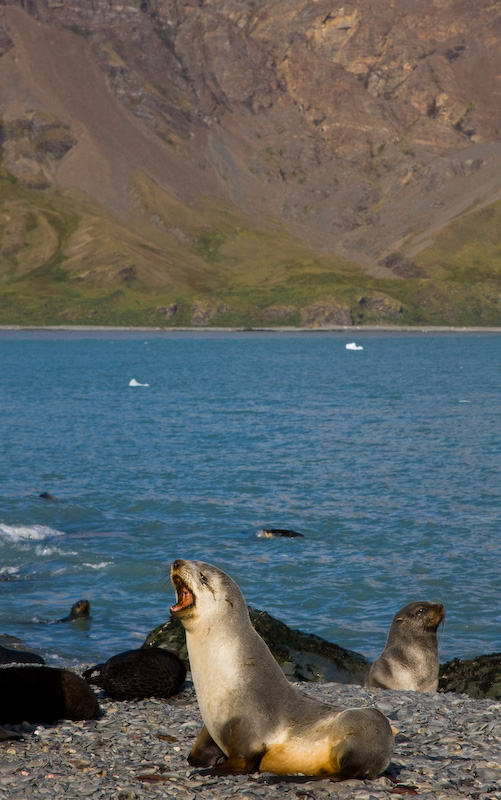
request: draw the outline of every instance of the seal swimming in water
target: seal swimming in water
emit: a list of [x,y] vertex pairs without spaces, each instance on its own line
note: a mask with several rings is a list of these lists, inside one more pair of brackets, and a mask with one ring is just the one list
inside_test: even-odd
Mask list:
[[73,672],[67,669],[36,665],[7,665],[0,668],[0,723],[19,724],[25,721],[32,723],[53,723],[61,719],[81,720],[88,719],[97,719],[101,713],[96,695],[84,680]]
[[89,601],[84,599],[85,600],[80,600],[73,604],[70,611],[69,615],[57,621],[62,623],[72,621],[84,619],[88,619],[90,615],[90,605]]
[[184,662],[175,654],[160,647],[145,647],[140,649],[129,650],[111,657],[107,662],[96,665],[84,671],[83,676],[88,682],[103,688],[110,697],[117,700],[132,700],[153,697],[166,698],[172,696],[184,682],[186,675],[186,668]]
[[0,644],[0,664],[13,664],[34,663],[44,665],[45,663],[44,659],[38,654],[27,651],[12,649],[5,647]]
[[321,776],[341,780],[351,778],[377,778],[389,764],[393,746],[393,735],[388,719],[376,708],[352,708],[344,710],[329,706],[303,693],[288,681],[266,645],[251,624],[245,599],[236,583],[225,573],[216,567],[199,561],[175,560],[171,567],[171,577],[176,593],[176,604],[170,609],[173,616],[180,619],[185,629],[192,676],[204,726],[188,758],[190,765],[198,767],[214,767],[223,772],[245,773],[257,770],[283,775]]
[[284,537],[288,538],[303,537],[304,539],[304,535],[300,533],[290,529],[274,528],[263,528],[258,531],[257,535],[261,538],[273,538]]
[[432,602],[414,602],[405,606],[394,616],[383,652],[371,666],[364,680],[364,687],[400,690],[412,690],[424,692],[436,692],[438,685],[439,663],[436,631],[445,614],[444,605]]

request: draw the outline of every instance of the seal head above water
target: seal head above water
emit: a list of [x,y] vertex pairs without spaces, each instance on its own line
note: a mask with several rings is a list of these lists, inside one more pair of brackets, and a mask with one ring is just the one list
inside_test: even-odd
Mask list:
[[71,608],[69,615],[59,620],[59,622],[67,622],[85,619],[89,619],[90,613],[90,604],[88,600],[85,599],[75,602]]
[[439,663],[438,655],[437,628],[444,618],[445,610],[442,604],[431,602],[414,602],[407,605],[398,612],[393,619],[384,650],[371,666],[364,681],[365,687],[400,690],[412,690],[424,692],[436,692],[438,685]]
[[288,681],[266,645],[251,624],[246,603],[238,586],[228,575],[216,567],[199,561],[175,560],[171,567],[171,578],[176,591],[177,601],[170,612],[181,621],[185,629],[192,675],[204,726],[188,758],[189,764],[199,767],[213,767],[222,771],[243,773],[257,770],[283,775],[298,774],[329,777],[339,780],[351,778],[377,778],[388,765],[393,747],[393,734],[387,718],[376,708],[352,708],[344,710],[326,705],[301,692]]

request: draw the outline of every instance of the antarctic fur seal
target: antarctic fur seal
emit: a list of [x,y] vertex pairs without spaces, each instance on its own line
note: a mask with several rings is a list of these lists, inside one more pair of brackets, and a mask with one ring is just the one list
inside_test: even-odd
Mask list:
[[81,720],[98,718],[101,713],[96,695],[84,680],[73,672],[67,669],[27,664],[29,665],[8,665],[0,667],[0,723],[19,724],[25,721],[32,723],[53,723],[61,719]]
[[72,621],[80,620],[84,619],[88,619],[90,615],[90,604],[88,600],[84,599],[85,600],[80,600],[74,603],[70,610],[70,614],[63,618],[57,621],[62,623]]
[[321,776],[341,780],[351,778],[376,778],[384,771],[389,762],[393,746],[392,730],[385,716],[375,708],[350,708],[345,710],[329,706],[303,693],[288,681],[266,645],[251,624],[246,603],[238,586],[228,575],[214,566],[198,561],[176,560],[171,567],[171,579],[176,591],[176,604],[170,609],[173,616],[180,619],[185,629],[192,676],[204,726],[188,758],[191,766],[215,768],[223,772],[245,773],[257,770],[283,775]]
[[15,663],[19,664],[28,663],[45,664],[44,659],[38,654],[27,651],[12,649],[0,645],[0,664],[11,664]]
[[0,742],[9,740],[14,739],[18,740],[23,738],[23,735],[20,733],[11,729],[8,729],[4,727],[0,727]]
[[290,529],[274,528],[262,528],[257,533],[258,537],[263,538],[274,538],[283,537],[287,538],[304,537],[304,535],[300,533]]
[[439,666],[437,637],[436,632],[445,614],[444,605],[432,602],[414,602],[405,606],[394,616],[383,652],[371,666],[364,680],[364,687],[400,690],[412,690],[424,692],[436,692],[438,685]]
[[123,652],[112,657],[105,663],[99,664],[84,671],[83,676],[89,683],[99,686],[111,697],[116,700],[133,700],[151,697],[166,698],[172,696],[182,685],[186,676],[186,668],[184,662],[175,654],[160,647],[144,647]]

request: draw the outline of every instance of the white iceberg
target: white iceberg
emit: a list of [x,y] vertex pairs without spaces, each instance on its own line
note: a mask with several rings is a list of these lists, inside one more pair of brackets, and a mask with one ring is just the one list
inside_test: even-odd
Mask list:
[[346,349],[351,350],[363,350],[363,346],[359,345],[358,345],[354,342],[350,342],[352,343],[348,343],[345,345]]
[[150,385],[147,383],[141,383],[136,380],[135,378],[131,379],[129,383],[129,387],[136,387],[140,386],[147,387]]

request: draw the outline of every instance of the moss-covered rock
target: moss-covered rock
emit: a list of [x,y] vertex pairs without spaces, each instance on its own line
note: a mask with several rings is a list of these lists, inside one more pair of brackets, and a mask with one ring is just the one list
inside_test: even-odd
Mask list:
[[[290,679],[319,682],[326,681],[361,684],[368,666],[367,660],[361,655],[353,651],[348,650],[312,634],[305,634],[298,630],[294,630],[265,612],[249,608],[252,625],[264,640],[284,672]],[[145,645],[163,647],[172,651],[188,662],[188,656],[184,629],[179,621],[171,617],[168,621],[157,627],[146,638]]]
[[491,698],[501,700],[501,653],[495,653],[490,655],[479,656],[468,660],[454,659],[440,666],[439,679],[439,690],[445,692],[452,691],[466,694],[473,698]]

